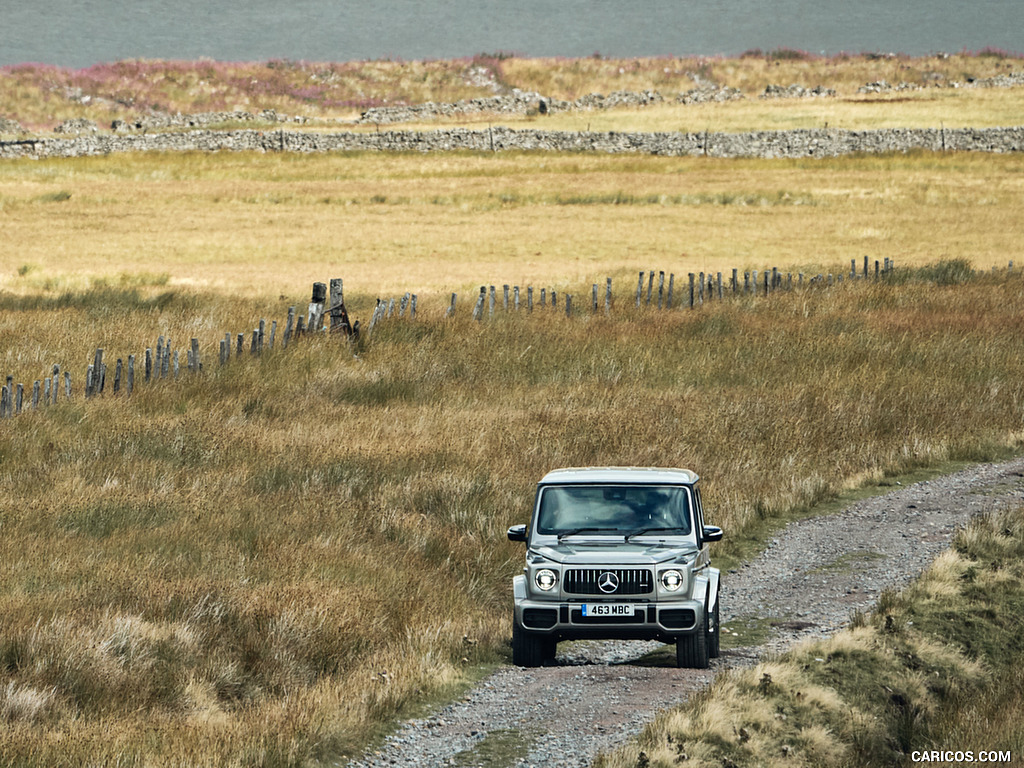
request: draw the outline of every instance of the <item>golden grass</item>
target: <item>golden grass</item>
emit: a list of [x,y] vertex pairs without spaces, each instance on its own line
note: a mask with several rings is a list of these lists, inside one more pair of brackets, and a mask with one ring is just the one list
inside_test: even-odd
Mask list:
[[[619,306],[611,318],[538,312],[478,324],[464,316],[385,324],[356,357],[334,338],[306,339],[288,350],[217,367],[212,347],[224,332],[251,328],[266,306],[262,300],[198,294],[178,287],[94,289],[55,297],[5,297],[2,355],[16,380],[30,380],[58,361],[77,377],[96,342],[104,343],[108,360],[140,351],[160,331],[182,345],[191,334],[203,339],[204,375],[138,386],[133,398],[80,399],[6,421],[0,439],[5,494],[0,506],[0,703],[12,723],[0,740],[0,761],[31,765],[126,762],[293,765],[349,753],[398,709],[461,680],[468,665],[500,657],[508,635],[508,582],[520,566],[521,550],[503,539],[506,526],[525,520],[535,479],[553,466],[579,464],[691,465],[704,476],[710,519],[736,533],[754,520],[828,496],[857,474],[900,470],[947,459],[991,457],[1020,433],[1024,380],[1018,334],[1024,299],[1020,278],[982,277],[944,288],[927,283],[845,285],[841,290],[778,294],[771,302],[741,300],[668,314]],[[807,754],[831,755],[822,733],[807,733]],[[270,304],[281,321],[287,300]]]
[[303,296],[313,281],[340,275],[356,290],[372,294],[460,292],[466,302],[481,284],[561,285],[614,277],[620,298],[634,286],[639,269],[663,269],[683,279],[687,272],[762,269],[848,271],[851,260],[891,258],[906,266],[965,256],[983,270],[1019,259],[1024,195],[1021,157],[957,154],[781,161],[616,156],[508,154],[285,156],[187,154],[6,162],[0,168],[0,209],[8,242],[18,244],[0,253],[0,289],[20,293],[55,293],[103,278],[114,285],[153,282],[266,296]]

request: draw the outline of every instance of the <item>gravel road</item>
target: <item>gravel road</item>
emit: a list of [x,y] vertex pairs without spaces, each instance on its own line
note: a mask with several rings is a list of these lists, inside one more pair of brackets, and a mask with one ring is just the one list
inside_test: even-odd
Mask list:
[[624,742],[660,711],[681,702],[709,684],[718,670],[746,664],[806,638],[828,635],[846,624],[853,611],[871,609],[883,588],[903,586],[926,567],[949,542],[954,531],[976,514],[1024,501],[1024,457],[999,464],[979,465],[947,476],[902,487],[884,495],[858,501],[834,515],[795,522],[783,529],[754,561],[722,576],[722,627],[750,618],[770,619],[777,625],[762,645],[725,650],[708,671],[675,669],[673,653],[650,653],[666,647],[658,643],[609,641],[561,644],[554,664],[529,671],[505,666],[486,678],[463,698],[426,718],[405,722],[383,745],[349,765],[353,768],[385,766],[589,766],[596,754]]

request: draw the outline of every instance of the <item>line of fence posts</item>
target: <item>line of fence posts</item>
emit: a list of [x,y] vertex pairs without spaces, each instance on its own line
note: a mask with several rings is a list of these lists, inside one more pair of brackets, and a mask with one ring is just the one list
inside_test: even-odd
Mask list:
[[[350,340],[359,338],[359,322],[350,323],[343,301],[343,280],[336,278],[330,281],[330,304],[325,283],[314,283],[312,297],[305,317],[298,315],[295,306],[289,307],[281,347],[285,349],[303,335],[324,330],[324,316],[330,316],[330,332],[344,332]],[[732,295],[768,296],[777,290],[793,290],[793,274],[787,272],[784,279],[777,267],[762,271],[743,271],[742,288],[738,269],[732,269],[727,288]],[[160,336],[155,346],[144,349],[144,382],[179,376],[179,351],[173,348],[171,339]],[[636,306],[652,305],[657,276],[657,309],[672,309],[674,305],[675,273],[669,273],[666,292],[665,271],[639,271],[635,300]],[[49,377],[34,381],[30,404],[32,410],[59,402],[62,388],[64,400],[72,400],[72,375],[55,364]],[[689,293],[683,304],[693,309],[716,295],[719,302],[726,297],[726,285],[722,273],[688,273]],[[87,399],[104,393],[107,388],[107,367],[104,348],[97,348],[86,371],[84,393]],[[0,392],[0,419],[23,413],[25,406],[24,384],[15,384],[9,374]],[[135,386],[136,355],[132,354],[126,360],[116,358],[112,386],[113,394],[131,396]],[[251,356],[258,357],[267,349],[274,350],[278,323],[272,320],[268,337],[266,322],[262,317],[252,332],[249,347]],[[486,301],[490,317],[495,314],[496,286],[481,286],[472,313],[473,320],[482,321]],[[378,298],[368,326],[369,333],[380,321],[394,317],[395,302],[393,298],[386,301]],[[199,340],[191,337],[186,356],[188,372],[202,372]],[[416,318],[417,294],[405,293],[399,301],[398,317],[403,318],[408,310],[410,321]],[[860,274],[856,258],[851,260],[849,280],[866,279],[872,276],[870,258],[865,256]],[[512,299],[510,307],[510,285],[504,284],[504,310],[520,311],[520,286],[512,286]],[[895,270],[894,259],[873,261],[873,276],[877,281]],[[229,331],[219,343],[219,364],[226,365],[231,359],[232,335]],[[832,285],[843,282],[844,274],[811,277],[807,285]],[[609,316],[613,304],[612,277],[606,277],[603,312]],[[245,346],[245,333],[237,333],[234,344],[236,357],[242,357]],[[535,286],[526,286],[526,311],[534,312]],[[591,312],[599,313],[599,285],[595,282],[592,286]],[[445,317],[455,316],[457,294],[452,292]],[[573,296],[566,293],[564,297],[565,315],[572,316]],[[539,305],[544,309],[548,304],[548,289],[540,288]],[[550,307],[558,309],[558,293],[550,289]],[[805,274],[798,273],[796,287],[804,288]],[[1009,261],[1007,274],[1014,273],[1014,261]]]

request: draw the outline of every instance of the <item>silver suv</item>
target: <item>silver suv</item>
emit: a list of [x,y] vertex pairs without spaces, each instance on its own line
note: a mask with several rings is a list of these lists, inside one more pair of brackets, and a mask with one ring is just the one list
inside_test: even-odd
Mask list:
[[513,663],[532,668],[555,656],[558,641],[587,638],[652,639],[675,645],[678,666],[704,669],[719,652],[719,570],[711,567],[708,543],[722,539],[722,529],[705,524],[697,475],[685,469],[636,468],[581,468],[553,470],[540,481],[530,525],[515,525],[508,530],[508,539],[527,543],[525,572],[514,577]]

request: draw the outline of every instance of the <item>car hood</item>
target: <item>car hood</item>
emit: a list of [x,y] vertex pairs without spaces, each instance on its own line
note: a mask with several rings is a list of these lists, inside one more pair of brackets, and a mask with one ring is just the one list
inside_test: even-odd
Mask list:
[[662,541],[657,543],[634,542],[610,544],[578,543],[564,543],[536,546],[531,549],[531,554],[535,553],[549,560],[565,565],[650,565],[672,561],[685,555],[695,554],[698,550],[692,542],[671,543]]

